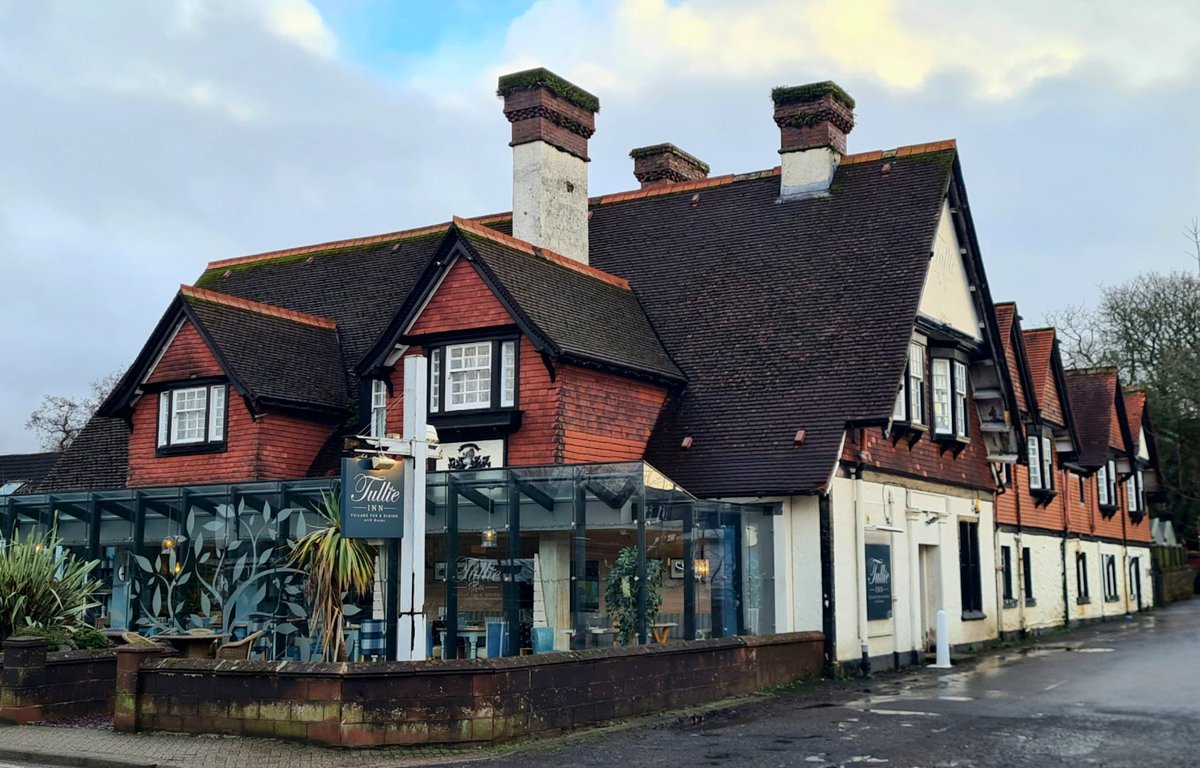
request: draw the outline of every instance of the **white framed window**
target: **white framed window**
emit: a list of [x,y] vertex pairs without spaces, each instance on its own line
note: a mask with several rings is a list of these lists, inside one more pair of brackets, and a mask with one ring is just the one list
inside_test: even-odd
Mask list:
[[1109,492],[1108,472],[1107,465],[1101,466],[1096,475],[1099,505],[1103,506],[1107,506],[1113,503],[1110,499]]
[[956,360],[953,364],[954,376],[954,408],[955,434],[959,437],[964,438],[968,436],[969,426],[967,411],[967,366]]
[[1055,478],[1053,462],[1053,443],[1051,437],[1044,433],[1040,439],[1042,470],[1042,477],[1043,485],[1045,490],[1055,490]]
[[370,423],[370,437],[383,437],[386,433],[387,398],[387,391],[386,382],[375,378],[372,382]]
[[931,363],[931,379],[933,430],[936,435],[950,435],[954,433],[952,402],[952,388],[951,363],[949,359],[934,357]]
[[1115,461],[1109,460],[1103,469],[1105,482],[1105,488],[1101,495],[1100,502],[1102,506],[1116,507],[1119,502],[1117,491],[1117,475]]
[[158,448],[197,446],[223,442],[225,438],[226,404],[226,384],[177,388],[159,393],[157,443]]
[[430,358],[429,413],[441,413],[508,408],[516,407],[518,395],[518,340],[501,339],[451,344],[429,348],[427,352]]
[[924,408],[925,392],[925,346],[912,341],[909,350],[908,381],[909,407],[908,420],[914,424],[925,424]]
[[1040,441],[1038,436],[1030,435],[1027,439],[1027,454],[1029,470],[1029,485],[1031,490],[1043,490],[1043,485],[1040,452]]
[[451,345],[445,348],[447,363],[447,398],[446,407],[447,411],[489,408],[491,404],[492,360],[492,345],[489,341],[480,343]]
[[501,343],[501,407],[511,407],[515,404],[516,386],[516,341],[506,341]]

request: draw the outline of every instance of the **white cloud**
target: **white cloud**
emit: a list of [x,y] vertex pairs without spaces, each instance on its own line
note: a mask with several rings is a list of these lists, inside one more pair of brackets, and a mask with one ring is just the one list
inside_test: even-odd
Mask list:
[[271,0],[265,6],[265,18],[268,29],[284,38],[292,41],[311,52],[325,56],[333,56],[337,46],[335,35],[325,24],[318,10],[307,0]]
[[1018,2],[966,4],[949,0],[746,0],[736,3],[701,0],[673,3],[662,0],[616,0],[602,4],[586,4],[577,0],[542,0],[511,25],[500,71],[528,62],[532,52],[561,69],[590,75],[597,88],[634,90],[647,87],[666,73],[727,80],[749,77],[776,77],[791,82],[797,73],[834,78],[863,78],[895,90],[920,89],[939,75],[968,76],[981,98],[1011,99],[1045,79],[1073,75],[1101,78],[1127,88],[1177,85],[1200,69],[1200,4],[1183,0],[1165,0],[1147,8],[1115,0],[1085,4]]

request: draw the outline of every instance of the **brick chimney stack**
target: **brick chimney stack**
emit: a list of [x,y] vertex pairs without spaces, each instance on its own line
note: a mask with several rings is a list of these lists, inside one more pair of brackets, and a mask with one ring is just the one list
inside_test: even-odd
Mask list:
[[499,77],[497,95],[504,99],[504,113],[512,125],[513,169],[513,236],[584,263],[588,263],[588,240],[587,143],[595,129],[595,115],[599,110],[599,99],[544,68],[538,68]]
[[775,88],[772,92],[774,119],[781,131],[781,197],[789,198],[813,196],[826,193],[846,147],[846,136],[854,126],[853,109],[856,103],[844,90],[830,80],[801,86]]
[[643,189],[651,187],[706,179],[710,169],[707,164],[670,143],[664,143],[645,147],[636,148],[630,152],[630,157],[634,159],[634,174]]

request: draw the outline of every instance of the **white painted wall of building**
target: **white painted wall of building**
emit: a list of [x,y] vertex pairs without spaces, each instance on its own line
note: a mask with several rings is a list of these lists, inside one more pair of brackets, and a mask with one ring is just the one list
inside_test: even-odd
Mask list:
[[919,306],[919,314],[954,328],[975,339],[981,339],[981,332],[967,274],[963,262],[959,241],[955,232],[948,202],[944,202],[940,221],[936,232],[933,254]]
[[[926,629],[934,624],[937,607],[946,610],[951,645],[983,642],[997,637],[993,512],[992,501],[973,498],[906,488],[899,479],[888,483],[864,480],[861,484],[865,528],[861,541],[872,544],[890,544],[893,579],[893,607],[891,619],[867,622],[866,633],[871,657],[923,649]],[[831,500],[834,525],[837,656],[841,662],[860,659],[859,617],[860,585],[858,580],[860,535],[856,528],[854,502],[855,480],[839,477],[833,481]],[[959,577],[958,520],[978,521],[982,602],[986,619],[963,621]],[[932,547],[924,557],[930,570],[922,574],[922,547]],[[880,531],[878,526],[899,527],[900,532]],[[934,597],[925,605],[926,584]]]
[[[1002,631],[1038,630],[1062,625],[1064,618],[1063,577],[1061,536],[1023,532],[1019,535],[1008,531],[997,531],[997,547],[1006,545],[1012,547],[1014,564],[1013,587],[1018,602],[1017,607],[1002,609]],[[1026,605],[1024,590],[1023,565],[1021,553],[1022,547],[1029,547],[1031,556],[1033,597],[1036,605]],[[997,555],[997,593],[1002,595],[1001,560]]]

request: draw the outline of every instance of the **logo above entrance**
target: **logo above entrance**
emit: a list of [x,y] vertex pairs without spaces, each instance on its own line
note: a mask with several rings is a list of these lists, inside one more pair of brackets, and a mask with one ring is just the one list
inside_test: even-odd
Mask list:
[[505,443],[503,439],[492,439],[467,442],[441,444],[442,458],[438,459],[437,467],[439,471],[457,471],[496,468],[504,467],[504,453]]
[[393,461],[390,466],[374,469],[372,458],[342,458],[342,490],[340,503],[342,535],[348,538],[376,539],[403,538],[404,461]]

